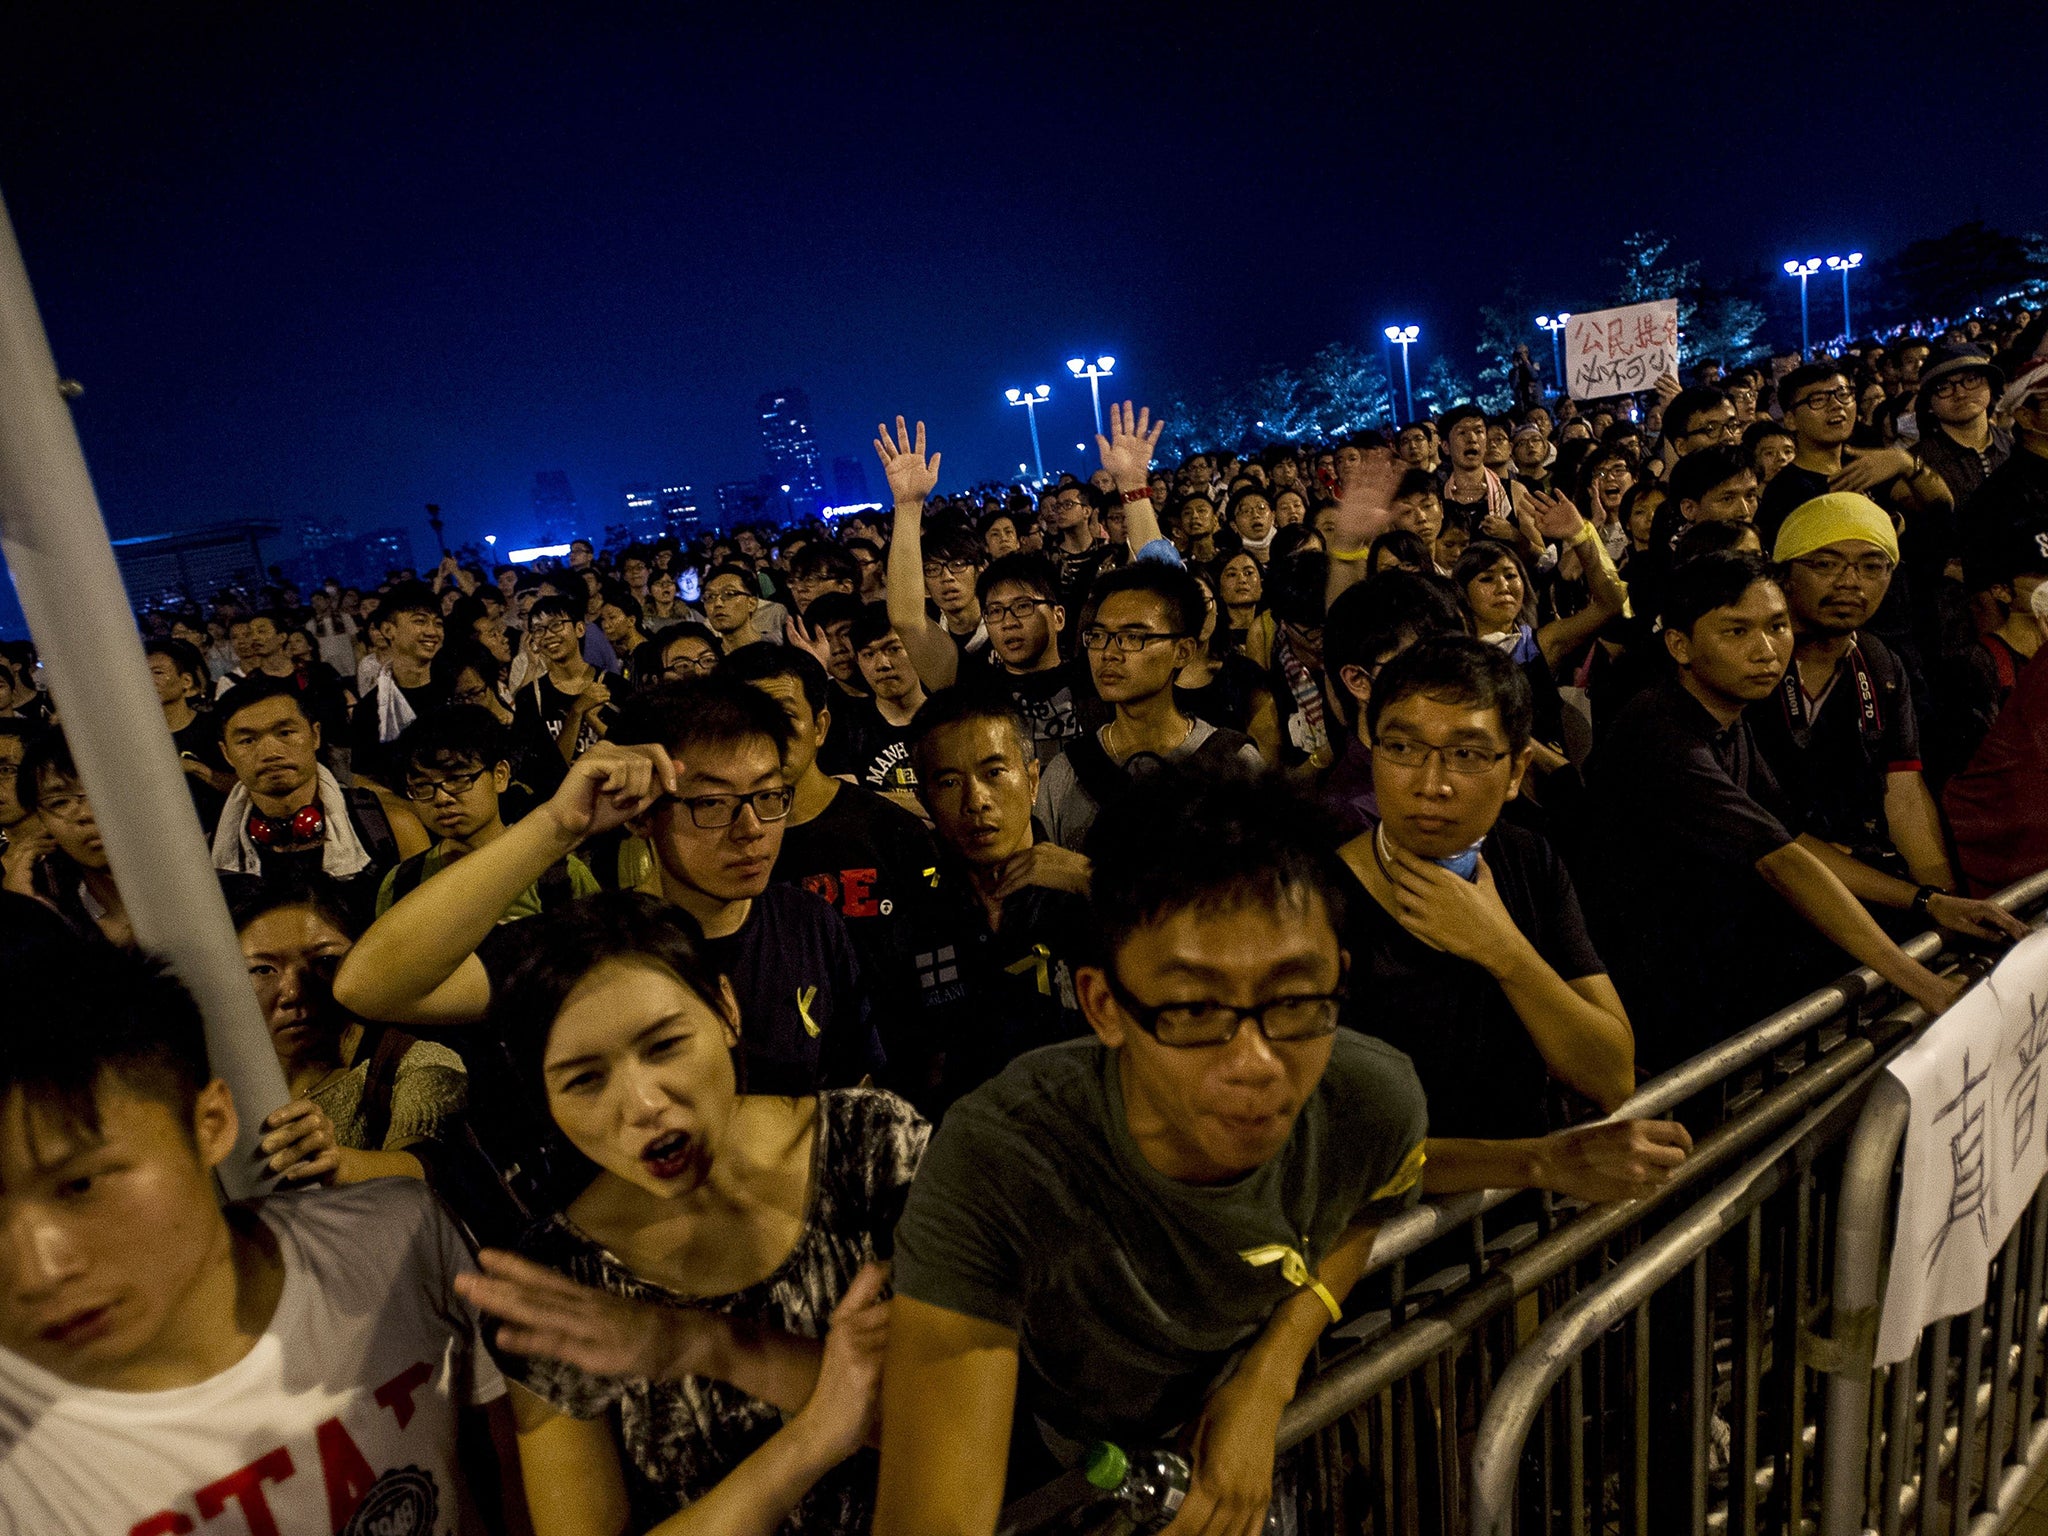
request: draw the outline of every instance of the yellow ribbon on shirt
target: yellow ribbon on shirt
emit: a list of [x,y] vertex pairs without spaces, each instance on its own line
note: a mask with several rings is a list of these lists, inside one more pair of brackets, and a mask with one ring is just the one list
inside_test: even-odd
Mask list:
[[1418,1182],[1426,1162],[1425,1142],[1418,1141],[1389,1180],[1368,1198],[1372,1200],[1388,1199],[1404,1193]]
[[817,995],[818,989],[816,985],[797,989],[796,998],[801,1024],[809,1036],[816,1038],[822,1031],[811,1015],[809,1010]]
[[1034,969],[1037,989],[1041,995],[1049,996],[1051,992],[1049,969],[1051,956],[1049,947],[1041,943],[1033,945],[1031,953],[1006,967],[1006,973],[1020,976]]
[[1241,1251],[1240,1257],[1254,1267],[1263,1267],[1278,1262],[1283,1279],[1297,1287],[1311,1290],[1325,1306],[1334,1322],[1342,1322],[1341,1308],[1328,1289],[1309,1272],[1305,1259],[1296,1249],[1279,1244],[1271,1244]]

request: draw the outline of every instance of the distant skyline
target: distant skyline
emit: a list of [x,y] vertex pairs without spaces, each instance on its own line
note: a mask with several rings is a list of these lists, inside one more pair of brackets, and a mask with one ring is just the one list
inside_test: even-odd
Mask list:
[[627,484],[691,485],[708,512],[717,485],[763,472],[757,397],[795,384],[809,394],[822,488],[851,457],[876,487],[873,424],[899,411],[929,420],[949,486],[1014,474],[1031,445],[1004,387],[1052,386],[1040,420],[1048,466],[1076,464],[1092,431],[1088,390],[1063,367],[1069,355],[1118,359],[1104,396],[1153,402],[1342,339],[1372,348],[1389,320],[1421,325],[1417,373],[1443,349],[1469,374],[1477,311],[1517,278],[1546,304],[1587,308],[1612,282],[1602,263],[1638,227],[1730,277],[1820,248],[1884,252],[1973,216],[2011,229],[2048,225],[2048,191],[2026,128],[2048,50],[2033,6],[1859,7],[1854,15],[1735,5],[1704,16],[1630,6],[1523,9],[1489,32],[1486,17],[1294,7],[1223,19],[1176,9],[1065,7],[913,17],[821,8],[405,7],[369,0],[357,6],[13,7],[0,26],[0,177],[62,369],[86,385],[74,415],[116,536],[244,518],[406,526],[426,557],[425,503],[442,506],[451,543],[531,535],[535,473],[562,471],[597,529]]

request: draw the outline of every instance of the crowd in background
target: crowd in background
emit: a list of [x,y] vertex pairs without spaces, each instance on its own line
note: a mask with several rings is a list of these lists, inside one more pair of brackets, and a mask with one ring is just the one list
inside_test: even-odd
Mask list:
[[[1197,1469],[1179,1530],[1256,1531],[1276,1483],[1271,1431],[1304,1362],[1366,1268],[1373,1225],[1420,1194],[1506,1186],[1592,1203],[1654,1189],[1690,1149],[1683,1121],[1606,1121],[1644,1076],[1675,1065],[1857,962],[1936,1014],[1961,992],[1899,946],[1930,924],[1989,947],[2025,931],[1988,897],[2048,858],[2048,317],[2017,310],[1781,367],[1699,362],[1640,398],[1579,403],[1529,386],[1506,415],[1469,406],[1340,442],[1214,449],[1160,465],[1150,413],[1115,405],[1090,474],[946,491],[939,447],[903,416],[877,428],[888,509],[599,549],[579,538],[561,563],[396,572],[378,589],[281,587],[141,618],[150,670],[292,1097],[264,1120],[266,1168],[289,1188],[252,1214],[206,1214],[234,1112],[206,1071],[190,1000],[143,956],[32,646],[0,644],[0,800],[7,993],[49,1027],[0,1044],[0,1198],[87,1257],[8,1261],[0,1389],[35,1448],[0,1458],[0,1529],[182,1531],[226,1507],[299,1498],[344,1522],[410,1497],[554,1535],[627,1530],[991,1531],[996,1504],[1099,1442],[1185,1441]],[[254,1442],[294,1434],[290,1367],[247,1350],[263,1331],[336,1366],[337,1417],[302,1426],[328,1502]],[[191,1402],[237,1371],[236,1407],[193,1439]],[[149,1192],[87,1167],[107,1150],[166,1173]],[[472,1408],[507,1419],[495,1457],[454,1434]],[[50,1470],[98,1457],[133,1473],[75,1488]],[[142,1393],[125,1418],[74,1388]],[[486,1249],[480,1270],[429,1187]],[[292,1279],[329,1299],[286,1314]]]

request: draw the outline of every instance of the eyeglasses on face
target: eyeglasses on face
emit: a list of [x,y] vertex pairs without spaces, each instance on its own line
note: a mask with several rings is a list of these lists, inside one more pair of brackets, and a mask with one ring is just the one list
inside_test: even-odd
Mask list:
[[1797,558],[1789,562],[1827,581],[1837,580],[1846,571],[1852,570],[1860,581],[1874,583],[1884,580],[1892,574],[1895,564],[1884,555],[1869,555],[1852,560],[1836,554],[1821,552]]
[[467,773],[450,773],[437,778],[408,778],[404,789],[409,800],[420,803],[431,803],[439,793],[445,792],[450,798],[458,800],[470,791],[489,770],[484,767]]
[[1988,393],[1992,383],[1987,375],[1976,372],[1962,372],[1942,377],[1929,386],[1930,396],[1937,398],[1950,398],[1956,395],[1981,388]]
[[1212,1000],[1203,1000],[1154,1006],[1143,1004],[1111,973],[1106,973],[1107,982],[1120,1007],[1138,1026],[1164,1046],[1176,1049],[1194,1049],[1223,1046],[1233,1041],[1246,1019],[1252,1019],[1268,1041],[1282,1045],[1327,1037],[1335,1032],[1345,992],[1340,988],[1329,993],[1284,995],[1247,1008]]
[[1384,736],[1375,741],[1373,748],[1374,758],[1403,771],[1422,771],[1433,756],[1440,756],[1448,772],[1465,776],[1483,776],[1512,754],[1470,745],[1442,746],[1403,736]]
[[1139,652],[1156,643],[1171,642],[1187,637],[1177,632],[1158,632],[1138,629],[1110,630],[1098,627],[1093,627],[1083,631],[1081,641],[1086,649],[1099,652],[1113,650],[1119,653]]
[[1816,390],[1805,395],[1791,405],[1792,410],[1810,406],[1818,408],[1830,403],[1852,407],[1856,402],[1856,395],[1853,389],[1845,386],[1829,390]]
[[530,625],[530,634],[544,638],[571,633],[580,628],[573,621],[558,619],[544,621]]
[[742,806],[749,806],[761,822],[776,822],[788,817],[794,793],[784,786],[743,795],[709,795],[682,798],[680,803],[687,809],[692,823],[700,829],[719,829],[731,826],[738,818]]
[[1012,621],[1021,624],[1027,621],[1038,607],[1051,607],[1049,600],[1040,598],[1015,599],[1007,604],[985,604],[983,610],[985,617],[991,622]]
[[925,561],[923,567],[926,578],[934,578],[943,575],[950,575],[956,578],[972,575],[978,568],[974,563],[966,561]]
[[742,599],[751,595],[741,588],[730,586],[713,590],[707,590],[702,594],[707,603],[724,603]]
[[665,677],[676,679],[708,674],[714,670],[719,659],[715,652],[706,652],[697,656],[679,656],[666,663],[663,670]]

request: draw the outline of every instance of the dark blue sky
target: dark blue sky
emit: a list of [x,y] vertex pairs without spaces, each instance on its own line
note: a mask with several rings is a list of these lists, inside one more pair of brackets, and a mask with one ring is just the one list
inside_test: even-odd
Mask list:
[[1743,272],[1799,247],[1883,251],[1971,216],[2022,229],[2048,222],[2038,115],[2044,32],[2032,7],[1971,6],[1966,30],[1943,27],[1956,8],[1758,6],[1349,7],[1326,18],[1293,7],[1173,8],[950,7],[930,14],[758,4],[550,7],[284,3],[245,7],[13,7],[0,29],[0,173],[62,369],[86,383],[76,420],[117,535],[247,516],[343,515],[360,528],[409,519],[424,550],[421,503],[440,502],[455,537],[524,533],[534,470],[564,468],[586,507],[609,514],[622,481],[714,483],[759,471],[754,396],[789,381],[809,390],[825,454],[863,455],[876,413],[901,409],[930,419],[952,483],[1013,471],[1029,443],[1001,387],[1051,382],[1047,458],[1086,435],[1087,395],[1064,379],[1067,355],[1108,350],[1142,399],[1412,318],[1425,328],[1417,372],[1440,342],[1468,369],[1473,315],[1517,269],[1543,302],[1582,308],[1612,281],[1599,264],[1628,229],[1653,225],[1714,270]]

